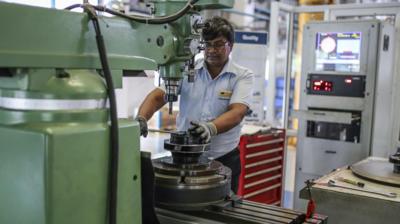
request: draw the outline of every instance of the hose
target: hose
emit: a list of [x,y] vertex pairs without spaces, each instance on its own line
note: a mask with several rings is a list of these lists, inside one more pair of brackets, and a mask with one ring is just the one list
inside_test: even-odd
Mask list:
[[198,2],[200,0],[188,0],[185,6],[177,12],[171,15],[165,16],[156,17],[138,16],[127,15],[118,11],[110,9],[104,6],[98,6],[87,4],[76,4],[66,7],[65,10],[71,10],[77,8],[85,8],[90,7],[98,11],[106,12],[110,14],[131,20],[142,23],[151,24],[160,24],[169,23],[174,21],[178,19],[185,14],[191,9],[192,9],[194,4]]
[[117,114],[117,109],[115,93],[114,87],[111,74],[109,65],[108,63],[106,50],[103,37],[101,33],[99,22],[95,11],[90,8],[85,8],[93,24],[96,35],[96,40],[101,63],[107,87],[107,93],[109,100],[110,106],[109,110],[110,110],[110,156],[109,172],[108,213],[108,224],[117,224],[117,199],[118,177],[119,139],[118,119]]
[[95,11],[103,11],[116,16],[142,23],[151,24],[162,24],[172,22],[176,20],[188,12],[198,0],[188,0],[187,4],[180,10],[172,15],[153,18],[142,16],[130,16],[114,10],[109,9],[103,6],[96,6],[88,4],[74,4],[64,9],[71,10],[78,7],[82,8],[87,12],[89,17],[93,24],[96,35],[96,41],[103,71],[107,87],[107,95],[109,99],[110,107],[110,153],[108,197],[108,202],[107,206],[108,210],[108,214],[107,218],[109,224],[117,224],[117,196],[118,182],[119,136],[117,109],[114,86],[113,83],[109,65],[108,63],[106,50],[103,36],[102,36],[97,15]]

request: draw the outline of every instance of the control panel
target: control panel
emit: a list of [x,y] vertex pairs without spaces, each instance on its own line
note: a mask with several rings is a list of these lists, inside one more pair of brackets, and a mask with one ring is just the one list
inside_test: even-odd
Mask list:
[[[362,21],[349,21],[312,22],[305,25],[303,36],[302,69],[300,88],[301,88],[299,110],[294,112],[299,120],[296,160],[296,181],[295,194],[304,187],[304,181],[311,179],[315,179],[337,168],[351,164],[361,160],[369,155],[371,142],[375,87],[376,80],[377,48],[379,37],[380,22],[376,20]],[[295,198],[295,209],[304,209],[305,202]]]
[[336,96],[351,97],[365,97],[365,91],[366,77],[358,75],[336,75],[308,74],[308,78],[306,84],[307,94],[316,95]]

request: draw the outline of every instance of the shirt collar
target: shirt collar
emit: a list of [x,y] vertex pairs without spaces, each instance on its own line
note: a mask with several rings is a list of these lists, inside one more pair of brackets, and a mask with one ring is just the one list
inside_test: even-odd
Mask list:
[[[218,76],[217,75],[216,80],[217,78],[226,74],[231,74],[236,75],[236,73],[234,71],[233,61],[231,56],[230,54],[227,62],[224,66],[222,70]],[[202,57],[197,60],[195,64],[195,69],[198,70],[202,69],[206,69],[206,67],[207,67],[205,62],[204,57]]]

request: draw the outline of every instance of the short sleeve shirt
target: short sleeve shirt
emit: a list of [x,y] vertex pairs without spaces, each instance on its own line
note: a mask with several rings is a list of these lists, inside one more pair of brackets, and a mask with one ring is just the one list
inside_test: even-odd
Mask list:
[[[180,131],[185,131],[191,126],[189,122],[193,121],[208,122],[213,120],[227,111],[230,104],[239,103],[243,104],[250,108],[252,96],[253,77],[253,73],[249,70],[236,64],[230,58],[219,75],[213,80],[207,69],[203,59],[196,61],[195,71],[196,73],[194,82],[188,82],[186,75],[180,85],[180,95],[179,112],[177,118],[177,129]],[[233,150],[239,144],[242,123],[227,131],[212,137],[209,151],[204,154],[208,157],[217,158]],[[162,90],[166,91],[164,85]]]

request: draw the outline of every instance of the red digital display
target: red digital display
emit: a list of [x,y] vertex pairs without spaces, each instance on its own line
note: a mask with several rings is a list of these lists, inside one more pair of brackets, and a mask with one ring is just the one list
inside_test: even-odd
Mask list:
[[328,81],[320,80],[313,80],[312,83],[312,88],[314,91],[331,92],[333,87],[333,83]]

